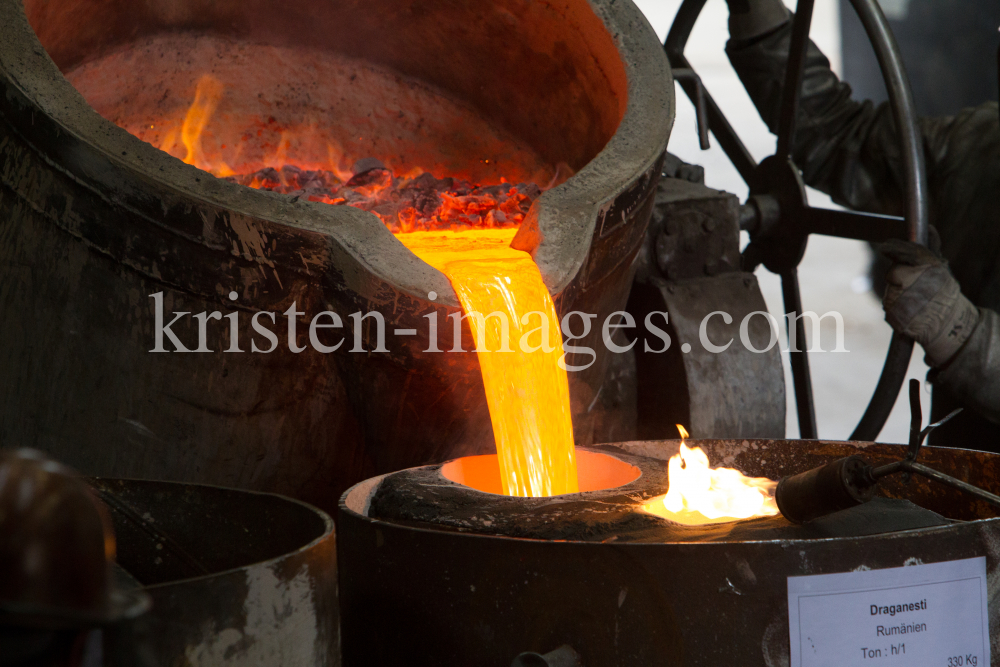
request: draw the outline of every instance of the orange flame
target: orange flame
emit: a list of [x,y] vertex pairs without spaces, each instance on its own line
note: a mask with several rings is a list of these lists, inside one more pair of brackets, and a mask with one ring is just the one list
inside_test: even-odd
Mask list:
[[646,511],[682,524],[695,525],[726,522],[762,516],[771,516],[780,513],[773,495],[778,483],[766,478],[751,478],[732,468],[711,468],[707,454],[699,447],[689,448],[684,441],[690,436],[682,425],[677,424],[678,429],[682,437],[679,453],[671,458],[668,463],[669,486],[667,494],[654,499],[643,507]]
[[[252,129],[244,132],[243,139],[233,143],[223,159],[224,144],[220,144],[209,126],[214,122],[225,136],[232,135],[232,128],[226,124],[229,119],[213,120],[224,97],[226,86],[212,75],[204,74],[198,79],[194,98],[187,110],[180,127],[167,130],[158,144],[158,148],[218,177],[224,178],[243,174],[249,177],[239,182],[252,188],[285,191],[293,191],[298,187],[286,181],[282,168],[292,166],[305,170],[321,170],[333,174],[341,185],[351,180],[353,161],[336,140],[325,138],[326,162],[300,161],[296,155],[296,147],[310,143],[318,133],[315,121],[303,127],[286,128],[276,127],[273,117],[262,123],[270,133],[278,133],[279,137],[272,148],[261,157],[241,166],[239,159],[247,142],[252,142]],[[441,202],[432,222],[427,220],[429,214],[404,205],[393,211],[388,210],[396,199],[395,194],[382,195],[387,189],[397,187],[399,182],[417,178],[423,173],[463,179],[440,168],[412,167],[400,174],[386,163],[388,173],[382,178],[351,186],[352,194],[362,197],[348,200],[342,197],[313,192],[307,195],[308,200],[334,204],[348,203],[369,210],[382,219],[392,231],[408,232],[423,228],[441,229],[471,227],[490,228],[515,227],[521,222],[532,200],[514,185],[498,198],[491,194],[465,190],[460,194],[438,191]],[[548,171],[538,172],[536,182],[549,181],[540,190],[553,187],[573,175],[573,169],[559,162],[550,178]],[[253,173],[265,168],[277,170],[277,178],[261,178]],[[391,204],[386,210],[373,210],[386,203]],[[377,202],[381,194],[385,201]],[[502,176],[499,182],[508,183]]]
[[[183,161],[220,177],[232,176],[235,172],[225,162],[217,158],[210,160],[206,157],[202,148],[202,134],[216,109],[224,91],[224,85],[212,76],[206,74],[199,79],[194,99],[186,114],[181,131],[181,140],[187,152]],[[163,150],[169,150],[174,142],[174,138],[168,135],[169,147],[166,141],[159,147]]]

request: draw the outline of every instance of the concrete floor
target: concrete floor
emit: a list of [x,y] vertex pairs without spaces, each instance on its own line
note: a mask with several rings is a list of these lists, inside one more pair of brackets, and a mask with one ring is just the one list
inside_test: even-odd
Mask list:
[[[842,314],[846,353],[823,352],[809,355],[820,438],[847,439],[871,397],[881,369],[891,333],[878,300],[869,290],[867,274],[870,252],[865,243],[813,235],[798,271],[804,308],[820,315],[832,310]],[[728,36],[725,0],[709,0],[692,34],[686,54],[707,87],[753,155],[759,160],[775,152],[775,142],[740,84],[723,51]],[[745,199],[748,189],[715,141],[708,152],[699,149],[693,108],[678,86],[677,117],[668,149],[687,161],[705,166],[707,185],[731,192]],[[840,44],[837,0],[817,0],[811,35],[839,72]],[[681,0],[635,0],[663,40]],[[907,442],[909,411],[904,390],[878,440],[885,442]],[[762,267],[756,272],[770,312],[781,319],[783,311],[779,278]],[[787,354],[783,355],[788,392],[787,435],[792,438],[799,434]],[[927,369],[918,346],[910,365],[909,376],[924,380]],[[831,320],[826,319],[821,331],[824,348],[832,349],[835,335]],[[809,196],[811,205],[837,208],[825,195],[811,190]],[[929,387],[922,392],[925,415],[929,412]]]

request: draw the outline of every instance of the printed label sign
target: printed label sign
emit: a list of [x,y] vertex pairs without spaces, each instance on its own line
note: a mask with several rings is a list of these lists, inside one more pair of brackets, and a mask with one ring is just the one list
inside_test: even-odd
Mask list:
[[979,558],[887,569],[807,576],[788,577],[788,588],[791,667],[990,667],[990,656],[986,586],[986,559]]

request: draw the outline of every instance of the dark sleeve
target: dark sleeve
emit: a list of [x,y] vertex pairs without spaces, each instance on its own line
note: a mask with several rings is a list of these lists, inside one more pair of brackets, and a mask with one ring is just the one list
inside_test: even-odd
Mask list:
[[[806,183],[830,195],[835,202],[849,208],[887,214],[903,215],[905,190],[901,150],[889,104],[873,105],[870,101],[860,102],[851,99],[851,88],[832,72],[828,60],[810,40],[805,68],[799,120],[793,152],[796,163],[802,168]],[[743,44],[731,42],[726,46],[729,59],[762,117],[772,133],[777,131],[787,55],[791,38],[791,21],[775,31]],[[954,118],[920,120],[929,173],[949,156],[947,150],[954,123]]]
[[993,422],[1000,422],[1000,315],[991,310],[981,308],[981,320],[970,338],[943,370],[937,371],[933,378],[934,385],[943,387],[963,405],[974,410]]

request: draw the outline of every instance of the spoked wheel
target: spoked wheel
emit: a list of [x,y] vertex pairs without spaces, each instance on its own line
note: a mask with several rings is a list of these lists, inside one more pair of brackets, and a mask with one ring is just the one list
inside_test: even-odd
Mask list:
[[[751,271],[761,264],[781,277],[785,312],[794,315],[794,341],[790,357],[801,438],[816,439],[817,431],[807,351],[803,348],[805,335],[797,273],[810,233],[876,242],[900,237],[926,245],[928,224],[926,175],[915,108],[898,47],[876,0],[851,0],[877,55],[900,137],[906,184],[906,218],[816,208],[809,206],[801,174],[792,157],[814,0],[799,0],[795,13],[781,105],[776,153],[757,164],[694,72],[683,53],[693,26],[707,0],[685,0],[679,10],[664,46],[673,69],[681,71],[677,79],[699,111],[699,120],[703,119],[749,188],[750,196],[740,226],[749,232],[751,241],[742,254],[744,270]],[[913,349],[913,341],[894,332],[875,392],[850,440],[874,440],[884,426],[902,386]],[[702,129],[702,148],[707,147],[707,133]]]

